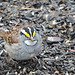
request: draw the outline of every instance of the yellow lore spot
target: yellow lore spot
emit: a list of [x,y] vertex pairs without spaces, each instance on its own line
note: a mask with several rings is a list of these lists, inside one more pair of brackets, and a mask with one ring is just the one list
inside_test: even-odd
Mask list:
[[33,38],[35,35],[35,31],[33,34]]
[[27,33],[24,34],[28,37],[29,37],[31,36]]

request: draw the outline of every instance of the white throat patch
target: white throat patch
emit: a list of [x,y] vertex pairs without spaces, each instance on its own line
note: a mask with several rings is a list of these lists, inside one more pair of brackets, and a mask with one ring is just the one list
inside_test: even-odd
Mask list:
[[27,40],[26,39],[25,44],[32,46],[36,44],[37,42],[38,41],[34,41],[32,42],[31,40]]

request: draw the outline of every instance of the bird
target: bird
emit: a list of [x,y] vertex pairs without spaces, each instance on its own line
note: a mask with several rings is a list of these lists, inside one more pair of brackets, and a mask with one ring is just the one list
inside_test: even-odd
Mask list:
[[0,37],[3,37],[5,42],[5,48],[7,52],[10,57],[16,60],[27,60],[39,55],[41,53],[42,47],[42,41],[41,37],[34,27],[30,26],[19,26],[18,28],[14,28],[11,30],[5,32],[4,30],[0,29]]

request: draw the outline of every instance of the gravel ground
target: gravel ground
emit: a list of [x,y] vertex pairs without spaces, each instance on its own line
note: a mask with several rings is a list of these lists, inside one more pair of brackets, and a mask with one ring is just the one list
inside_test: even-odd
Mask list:
[[37,31],[38,31],[42,38],[42,44],[43,48],[41,54],[37,56],[37,58],[34,62],[33,59],[28,60],[24,61],[15,61],[17,60],[10,61],[9,55],[7,53],[4,46],[5,46],[5,43],[3,38],[0,38],[0,75],[75,75],[75,1],[73,0],[0,0],[0,29],[3,29],[7,31],[7,30],[11,30],[15,27],[17,27],[23,25],[27,25],[34,26]]

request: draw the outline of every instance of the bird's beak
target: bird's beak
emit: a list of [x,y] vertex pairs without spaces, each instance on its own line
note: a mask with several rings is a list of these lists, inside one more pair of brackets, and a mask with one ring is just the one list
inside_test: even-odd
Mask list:
[[34,40],[34,38],[32,36],[30,40],[31,40],[32,43]]

